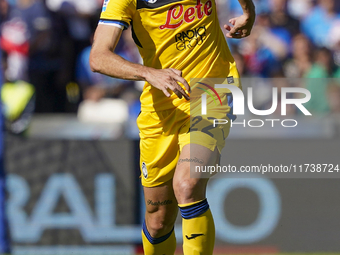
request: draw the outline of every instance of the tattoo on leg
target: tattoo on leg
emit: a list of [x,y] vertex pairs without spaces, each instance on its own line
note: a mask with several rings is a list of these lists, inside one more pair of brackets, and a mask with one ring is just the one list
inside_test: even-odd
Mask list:
[[204,164],[204,161],[201,159],[199,159],[195,157],[196,158],[189,158],[179,159],[178,164],[179,165],[185,162],[194,163]]
[[157,206],[168,205],[173,203],[173,202],[172,200],[156,201],[148,200],[147,203],[147,205]]

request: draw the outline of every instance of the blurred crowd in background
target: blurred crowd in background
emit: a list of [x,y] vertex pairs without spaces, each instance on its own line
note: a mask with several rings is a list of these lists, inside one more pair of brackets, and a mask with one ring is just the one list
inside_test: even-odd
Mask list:
[[[314,114],[340,113],[340,1],[332,0],[254,0],[256,7],[257,19],[251,35],[245,39],[240,41],[228,40],[242,77],[254,77],[274,78],[267,84],[256,83],[251,84],[257,92],[258,108],[269,109],[271,104],[271,87],[298,86],[307,88],[311,93],[311,100],[306,104],[306,108]],[[221,8],[220,15],[222,23],[230,17],[239,15],[243,12],[237,0],[231,0],[227,2],[220,0],[218,1],[225,8]],[[289,114],[297,114],[302,113],[293,108]],[[224,11],[229,9],[229,13]]]
[[[101,12],[102,0],[0,0],[0,43],[2,50],[2,59],[6,81],[14,84],[18,82],[31,84],[34,89],[35,113],[65,113],[76,112],[81,102],[98,102],[103,98],[115,98],[125,102],[131,118],[135,118],[139,111],[139,96],[143,86],[140,82],[122,81],[91,72],[88,61],[92,38]],[[254,0],[258,17],[251,35],[243,40],[232,39],[228,41],[242,77],[283,78],[306,78],[304,82],[293,86],[304,86],[313,94],[307,109],[314,113],[340,113],[340,1],[330,0]],[[115,52],[126,59],[135,62],[141,62],[138,51],[131,37],[131,30],[125,30]],[[216,0],[218,8],[221,25],[226,24],[230,18],[240,15],[242,10],[237,0]],[[273,82],[253,84],[259,95],[256,107],[266,109],[271,103]],[[282,82],[280,86],[292,86],[287,82]],[[299,114],[294,108],[289,114]]]

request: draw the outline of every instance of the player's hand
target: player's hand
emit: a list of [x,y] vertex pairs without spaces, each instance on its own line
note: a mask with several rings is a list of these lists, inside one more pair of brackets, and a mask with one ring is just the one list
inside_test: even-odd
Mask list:
[[[186,80],[182,77],[182,72],[179,70],[171,68],[167,69],[150,69],[146,78],[146,81],[156,88],[162,90],[165,95],[165,96],[169,97],[171,96],[168,90],[170,90],[174,92],[180,99],[183,97],[187,100],[189,100],[189,95],[186,93],[190,93],[190,87]],[[184,85],[184,86],[187,91],[187,92],[179,85],[178,82]]]
[[251,14],[244,14],[238,17],[229,20],[229,21],[232,25],[233,26],[228,25],[224,25],[224,28],[228,31],[230,31],[225,35],[229,38],[234,38],[238,39],[246,37],[250,35],[253,25],[255,21],[255,13]]

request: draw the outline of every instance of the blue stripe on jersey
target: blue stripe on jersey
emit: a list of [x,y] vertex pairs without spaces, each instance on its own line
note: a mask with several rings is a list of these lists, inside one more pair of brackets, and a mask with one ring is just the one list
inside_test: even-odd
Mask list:
[[157,238],[153,238],[148,231],[146,225],[145,221],[144,219],[143,226],[143,231],[145,235],[151,244],[158,244],[162,242],[163,242],[168,239],[174,230],[174,228],[167,234],[161,237]]
[[129,26],[128,23],[124,22],[125,21],[114,20],[100,19],[99,22],[101,24],[117,24],[123,26],[126,30]]
[[209,208],[209,205],[206,198],[204,200],[200,202],[189,206],[181,207],[179,208],[182,216],[185,219],[191,219],[199,216],[206,212]]

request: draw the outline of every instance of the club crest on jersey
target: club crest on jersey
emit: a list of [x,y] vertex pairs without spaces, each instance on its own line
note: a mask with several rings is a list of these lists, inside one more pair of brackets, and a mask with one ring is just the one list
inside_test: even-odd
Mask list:
[[197,0],[197,3],[195,7],[190,7],[185,10],[184,11],[184,7],[182,4],[178,4],[174,5],[168,10],[165,24],[161,25],[159,28],[163,30],[164,29],[175,29],[179,27],[183,24],[183,22],[189,23],[193,22],[196,18],[201,19],[205,16],[210,16],[212,13],[212,2],[213,1],[209,0],[204,4],[201,3],[201,0]]
[[157,0],[145,0],[146,2],[152,4],[157,2]]
[[142,173],[145,179],[147,179],[148,175],[147,167],[146,166],[145,162],[143,162],[142,165]]

